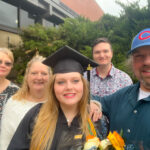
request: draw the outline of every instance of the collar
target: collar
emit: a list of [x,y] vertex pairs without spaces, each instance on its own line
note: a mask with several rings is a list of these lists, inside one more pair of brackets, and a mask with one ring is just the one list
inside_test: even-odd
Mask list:
[[[59,108],[59,112],[58,121],[59,124],[66,125],[68,126],[67,119],[64,114],[61,108]],[[79,127],[79,119],[80,119],[79,115],[76,115],[72,121],[71,124],[71,126],[75,126]]]
[[150,96],[150,92],[143,91],[140,87],[139,91],[138,100],[142,100]]
[[135,84],[134,83],[131,87],[133,88],[129,89],[130,90],[129,93],[130,91],[128,98],[129,96],[128,102],[133,106],[131,107],[135,107],[135,106],[137,103],[138,95],[140,86],[140,82],[139,82]]
[[[108,72],[107,76],[105,77],[110,77],[108,76],[113,77],[115,74],[115,68],[113,64],[111,64],[111,67],[109,71]],[[97,68],[95,67],[93,70],[93,75],[95,75],[99,76],[99,73]],[[101,77],[100,76],[100,78],[101,78]]]
[[142,99],[143,100],[138,101],[139,92],[140,86],[140,82],[136,82],[138,83],[132,85],[131,87],[133,88],[128,90],[130,90],[129,93],[130,91],[128,98],[129,96],[129,98],[128,102],[134,107],[135,107],[137,103],[142,103],[142,101],[145,101],[150,102],[150,96],[147,97]]

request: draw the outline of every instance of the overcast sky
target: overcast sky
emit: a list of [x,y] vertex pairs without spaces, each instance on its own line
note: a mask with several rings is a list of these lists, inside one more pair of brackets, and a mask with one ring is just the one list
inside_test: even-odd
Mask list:
[[[100,6],[104,12],[104,13],[108,13],[115,16],[119,16],[119,15],[121,11],[121,7],[117,4],[116,5],[115,0],[96,0],[97,2]],[[140,3],[141,7],[148,5],[147,4],[147,0],[140,0]],[[122,2],[126,4],[129,2],[138,1],[136,0],[119,0]]]

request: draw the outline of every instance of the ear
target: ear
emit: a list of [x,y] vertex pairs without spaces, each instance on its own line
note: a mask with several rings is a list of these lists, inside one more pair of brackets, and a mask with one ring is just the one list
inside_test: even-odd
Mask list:
[[111,49],[112,55],[113,58],[113,49]]

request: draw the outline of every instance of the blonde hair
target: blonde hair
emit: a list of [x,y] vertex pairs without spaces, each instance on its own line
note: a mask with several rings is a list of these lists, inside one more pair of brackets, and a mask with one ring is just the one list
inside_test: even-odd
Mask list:
[[[37,55],[35,56],[28,62],[25,73],[22,85],[20,89],[18,91],[13,97],[13,99],[20,100],[24,99],[25,98],[26,98],[29,93],[29,87],[27,81],[28,74],[33,63],[36,62],[44,62],[42,61],[46,59],[42,56],[38,55]],[[48,67],[48,71],[51,79],[51,77],[52,73],[50,67]]]
[[[30,146],[30,150],[49,150],[51,146],[56,128],[56,124],[58,119],[59,107],[59,103],[55,95],[54,89],[55,77],[57,75],[53,75],[53,76],[50,82],[49,91],[48,101],[44,104],[42,106],[38,115],[36,119],[36,121],[32,134],[31,142]],[[79,113],[81,121],[80,125],[82,132],[84,135],[88,135],[89,134],[88,125],[88,117],[89,115],[87,105],[89,96],[89,92],[88,85],[87,81],[81,76],[83,84],[83,89],[84,89],[82,98],[81,99],[79,103]]]
[[0,53],[1,52],[7,55],[11,60],[12,64],[14,63],[14,57],[12,51],[10,49],[3,47],[1,47],[0,49]]

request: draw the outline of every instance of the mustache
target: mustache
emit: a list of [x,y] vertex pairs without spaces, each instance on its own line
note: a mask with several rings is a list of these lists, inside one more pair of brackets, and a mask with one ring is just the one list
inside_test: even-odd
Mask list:
[[144,69],[149,69],[150,71],[150,65],[145,65],[141,68]]

